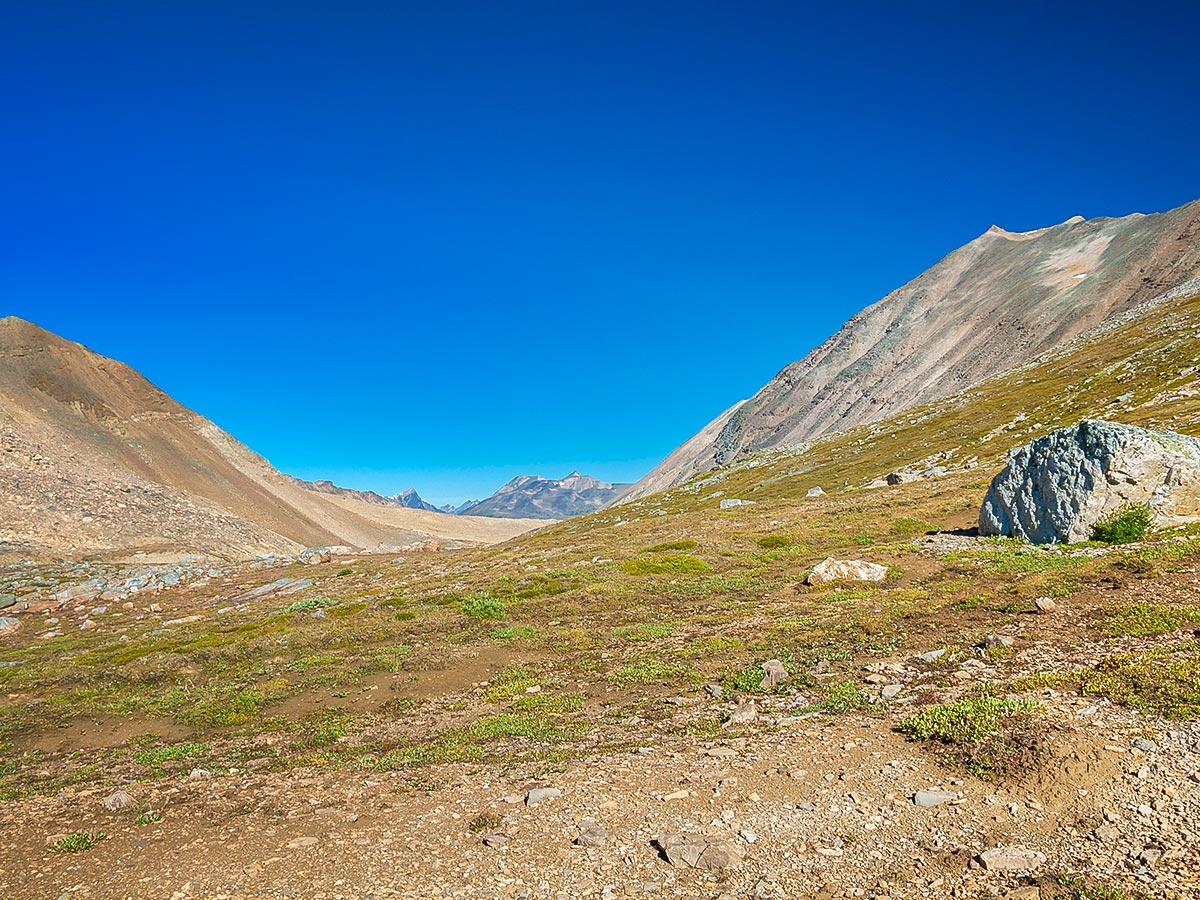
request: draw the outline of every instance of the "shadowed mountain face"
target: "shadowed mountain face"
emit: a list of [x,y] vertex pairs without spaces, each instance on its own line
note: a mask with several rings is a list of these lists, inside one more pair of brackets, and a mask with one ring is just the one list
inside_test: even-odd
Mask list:
[[543,523],[464,519],[404,508],[383,498],[372,499],[329,486],[312,488],[275,470],[270,464],[209,421],[176,402],[134,370],[22,320],[12,317],[0,319],[0,549],[28,556],[121,553],[132,551],[203,552],[233,559],[321,544],[345,544],[357,547],[405,544],[430,538],[454,542],[484,543],[504,539]]
[[1056,226],[1026,233],[1010,233],[995,226],[902,287],[853,317],[840,331],[801,360],[786,367],[755,396],[727,411],[678,449],[620,499],[629,500],[672,487],[697,474],[728,463],[752,452],[801,442],[820,435],[880,419],[917,404],[949,395],[1023,362],[1168,289],[1200,275],[1200,200],[1166,213],[1086,220],[1077,217]]
[[458,515],[538,519],[562,519],[594,512],[613,502],[629,486],[609,484],[575,472],[563,479],[557,481],[533,476],[520,476],[507,483],[489,498],[462,507],[457,510]]

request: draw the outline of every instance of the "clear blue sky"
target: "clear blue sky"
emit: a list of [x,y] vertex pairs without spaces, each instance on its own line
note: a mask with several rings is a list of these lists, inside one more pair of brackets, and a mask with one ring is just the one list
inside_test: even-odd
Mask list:
[[8,4],[0,41],[4,104],[0,150],[0,314],[17,314],[128,363],[291,473],[390,492],[412,485],[437,503],[484,495],[518,472],[560,477],[574,467],[609,480],[633,480],[727,406],[749,395],[857,311],[995,223],[1018,231],[1069,218],[1163,210],[1200,197],[1198,6],[1182,3],[829,4],[730,2],[175,2],[47,3]]

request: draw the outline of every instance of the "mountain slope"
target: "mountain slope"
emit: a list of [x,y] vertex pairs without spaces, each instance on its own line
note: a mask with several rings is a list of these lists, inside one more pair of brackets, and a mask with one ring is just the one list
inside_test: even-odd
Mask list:
[[610,484],[574,472],[560,480],[545,479],[534,476],[518,476],[503,486],[489,498],[459,508],[457,514],[507,518],[562,519],[594,512],[615,501],[628,486]]
[[465,522],[438,514],[381,507],[357,498],[333,497],[307,489],[210,422],[173,400],[134,370],[18,318],[0,318],[0,543],[0,548],[27,554],[125,552],[136,549],[200,551],[235,558],[320,544],[348,544],[361,547],[410,543],[432,537],[451,541],[495,541],[542,524],[535,522]]
[[854,317],[836,334],[801,360],[786,367],[754,397],[724,413],[641,480],[621,499],[629,500],[664,489],[756,451],[794,443],[887,416],[914,405],[948,395],[1023,362],[1176,285],[1200,274],[1200,200],[1166,213],[1086,220],[1078,218],[1034,232],[1013,233],[994,227]]

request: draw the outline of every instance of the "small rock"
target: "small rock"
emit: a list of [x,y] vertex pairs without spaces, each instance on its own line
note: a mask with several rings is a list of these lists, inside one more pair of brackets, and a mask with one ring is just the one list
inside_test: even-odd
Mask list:
[[887,577],[887,566],[860,560],[838,560],[831,557],[824,560],[812,569],[807,578],[807,584],[818,585],[837,580],[882,581]]
[[1052,599],[1048,597],[1040,597],[1035,600],[1035,605],[1038,611],[1043,614],[1052,612],[1057,609],[1057,603]]
[[208,770],[200,768],[194,768],[189,774],[189,778],[194,779],[202,779],[211,777],[212,773]]
[[1157,751],[1158,747],[1157,743],[1155,741],[1140,737],[1134,739],[1132,742],[1132,746],[1144,752],[1150,752]]
[[23,626],[21,620],[11,617],[0,617],[0,638],[17,632],[21,630]]
[[893,684],[885,685],[881,690],[881,696],[887,699],[893,699],[903,692],[904,685],[899,683],[895,683]]
[[924,653],[918,654],[916,658],[928,663],[934,663],[946,654],[947,650],[944,648],[930,651]]
[[291,849],[299,849],[314,846],[318,843],[318,838],[312,836],[296,837],[288,842],[287,847]]
[[109,811],[117,811],[129,808],[135,805],[134,799],[125,791],[119,790],[105,798],[101,802],[103,807]]
[[574,845],[583,847],[598,848],[604,847],[607,839],[607,834],[605,829],[598,825],[592,825],[583,829],[579,835],[573,841]]
[[704,689],[707,694],[714,698],[718,699],[722,697],[724,692],[722,686],[718,684],[707,684]]
[[678,868],[691,868],[718,871],[737,867],[742,861],[742,852],[734,843],[720,839],[677,833],[667,833],[659,836],[654,842],[668,862]]
[[526,806],[530,807],[535,806],[542,802],[560,797],[563,793],[560,789],[550,787],[546,788],[536,788],[531,790],[526,794],[525,801]]
[[918,790],[913,796],[913,802],[918,806],[924,808],[931,808],[949,802],[956,800],[959,796],[955,793],[930,789],[928,790]]
[[740,725],[747,724],[754,720],[757,716],[757,706],[754,700],[739,703],[730,715],[728,722],[731,725]]
[[806,497],[811,498],[824,496],[826,492],[820,486],[816,486],[809,489],[806,493]]
[[754,505],[755,501],[748,501],[740,499],[732,499],[728,498],[720,500],[719,506],[722,510],[750,505]]
[[788,677],[788,673],[782,662],[777,659],[771,659],[762,664],[763,677],[759,686],[761,690],[771,690]]
[[486,846],[497,849],[504,848],[509,843],[509,839],[506,835],[499,833],[490,833],[482,835],[481,842]]
[[997,847],[984,852],[979,855],[980,863],[989,871],[1031,871],[1035,869],[1046,861],[1046,856],[1040,852],[1018,847]]
[[1119,839],[1121,833],[1119,829],[1110,824],[1104,824],[1094,829],[1093,833],[1098,840],[1108,843],[1114,842]]

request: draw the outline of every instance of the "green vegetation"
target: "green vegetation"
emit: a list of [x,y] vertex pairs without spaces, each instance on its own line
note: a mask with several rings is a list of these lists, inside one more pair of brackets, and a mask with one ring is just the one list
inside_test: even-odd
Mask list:
[[292,603],[283,610],[284,613],[291,614],[335,606],[336,602],[326,597],[314,597],[312,598],[306,598]]
[[161,813],[153,811],[148,811],[138,815],[134,820],[134,825],[145,825],[159,823],[162,819]]
[[790,548],[794,543],[792,539],[786,535],[778,534],[762,536],[756,542],[758,546],[765,550],[784,549]]
[[804,710],[837,714],[853,711],[867,711],[873,708],[868,698],[855,682],[847,681],[826,683],[822,689],[823,698]]
[[666,679],[675,679],[684,674],[683,666],[673,665],[653,657],[645,657],[634,662],[616,669],[608,675],[608,680],[616,686],[626,688],[635,685],[648,685],[656,681]]
[[473,594],[462,601],[460,608],[465,615],[478,620],[503,620],[507,613],[507,606],[505,602],[495,597],[478,594]]
[[953,744],[969,744],[999,733],[1006,719],[1012,716],[1027,713],[1036,708],[1036,702],[1031,700],[1009,700],[986,696],[945,705],[932,706],[902,721],[898,727],[900,731],[917,740],[927,741],[932,740]]
[[1106,607],[1103,611],[1105,629],[1114,635],[1147,636],[1158,636],[1180,630],[1185,624],[1200,622],[1200,608],[1192,607],[1167,606],[1154,604],[1120,604]]
[[675,629],[674,625],[664,624],[638,624],[634,625],[613,627],[611,631],[614,637],[635,641],[644,642],[653,641],[671,635]]
[[72,853],[90,850],[98,843],[106,838],[105,831],[83,831],[74,833],[56,840],[50,847],[51,852],[62,853]]
[[532,626],[507,626],[493,630],[490,636],[496,640],[509,642],[519,640],[532,640],[538,636],[538,630]]
[[503,669],[491,682],[482,694],[482,698],[485,702],[496,703],[512,699],[526,693],[528,689],[540,685],[539,673],[525,668],[516,667]]
[[209,748],[206,744],[195,742],[185,742],[180,744],[161,746],[138,751],[135,755],[135,760],[140,764],[160,773],[166,762],[189,760],[204,756],[209,752]]
[[1108,544],[1117,544],[1130,543],[1141,540],[1146,534],[1151,524],[1151,511],[1146,503],[1128,505],[1097,522],[1093,528],[1092,539]]
[[335,577],[344,577],[353,574],[353,569],[349,567],[345,567],[335,573]]
[[679,553],[658,557],[629,559],[622,563],[622,570],[629,575],[669,574],[697,574],[709,571],[709,565],[701,559],[685,554]]

